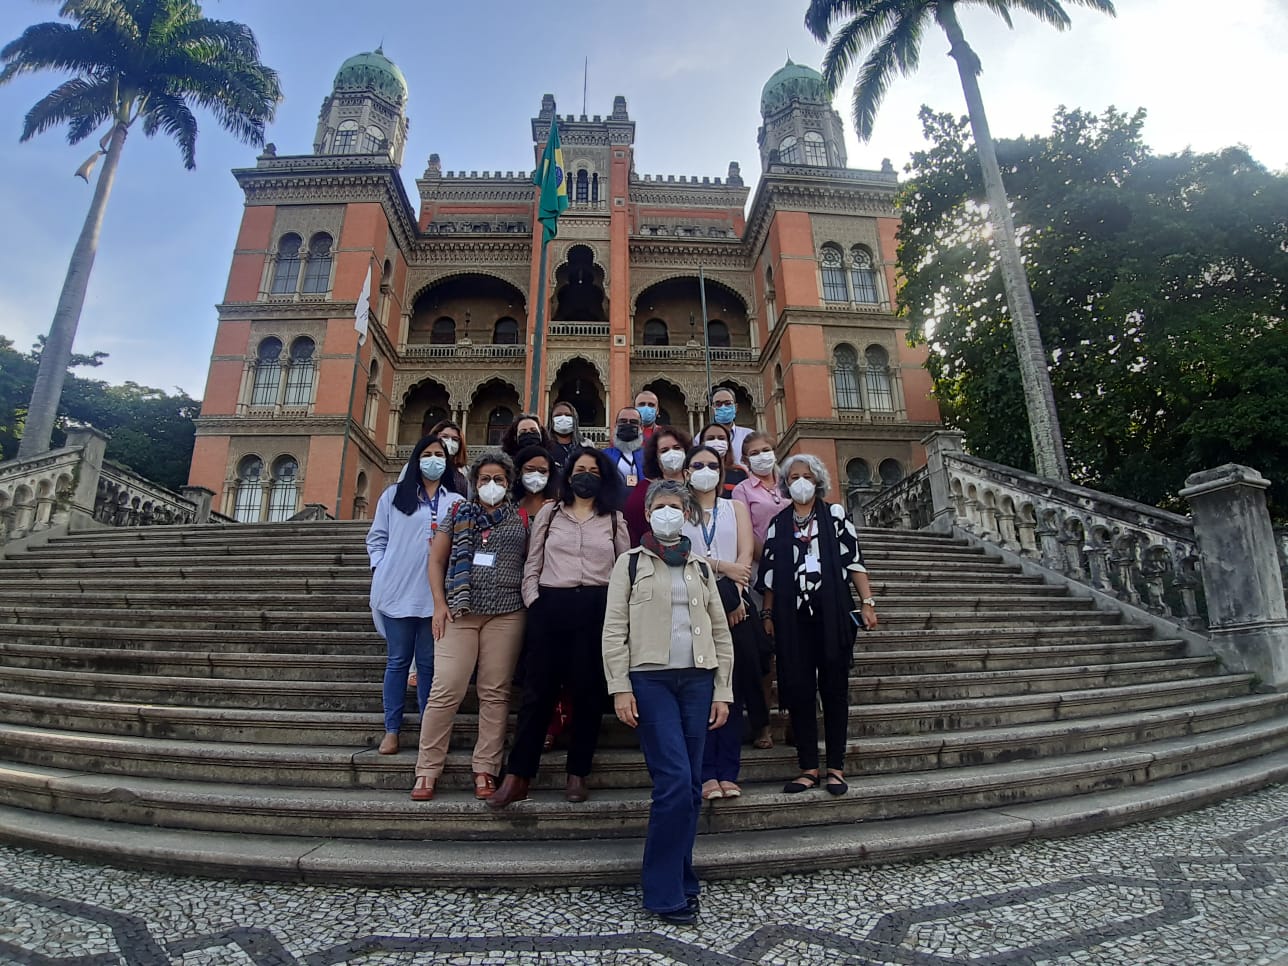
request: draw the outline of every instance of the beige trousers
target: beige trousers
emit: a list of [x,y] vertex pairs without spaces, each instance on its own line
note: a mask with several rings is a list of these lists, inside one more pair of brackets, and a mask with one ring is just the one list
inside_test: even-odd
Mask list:
[[433,681],[422,718],[416,775],[436,782],[443,770],[455,716],[465,696],[471,675],[477,665],[476,688],[479,706],[477,739],[472,758],[472,772],[496,775],[501,767],[509,710],[511,683],[522,645],[525,610],[499,615],[465,615],[449,623],[442,637],[435,642]]

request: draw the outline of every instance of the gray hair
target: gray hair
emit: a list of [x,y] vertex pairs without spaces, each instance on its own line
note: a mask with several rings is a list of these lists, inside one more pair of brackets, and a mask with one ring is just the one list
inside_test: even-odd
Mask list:
[[645,499],[645,512],[651,511],[659,497],[666,496],[674,496],[680,499],[683,512],[688,520],[695,521],[699,519],[699,509],[693,492],[686,484],[672,480],[656,480],[649,484]]
[[778,486],[781,494],[786,498],[791,499],[788,483],[788,478],[793,465],[798,462],[804,463],[813,476],[816,482],[816,496],[821,499],[826,499],[831,489],[831,481],[829,472],[823,462],[817,457],[811,454],[800,453],[787,456],[780,464]]
[[506,472],[508,485],[513,485],[516,477],[515,465],[511,457],[499,449],[485,451],[472,462],[468,471],[468,484],[470,492],[470,499],[478,500],[478,489],[477,482],[482,466],[490,464],[501,465]]

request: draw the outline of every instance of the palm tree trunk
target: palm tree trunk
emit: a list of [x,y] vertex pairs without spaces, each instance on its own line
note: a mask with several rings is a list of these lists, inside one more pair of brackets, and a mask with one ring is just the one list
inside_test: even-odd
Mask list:
[[113,129],[91,204],[71,258],[52,324],[40,360],[17,458],[32,457],[48,450],[75,337],[95,257],[105,211],[128,128],[119,121]]
[[1051,479],[1068,481],[1069,475],[1056,406],[1034,305],[1016,240],[1013,222],[977,79],[980,69],[979,59],[965,39],[952,2],[938,6],[936,15],[950,42],[950,55],[956,62],[968,110],[968,114],[982,169],[990,218],[995,238],[1018,357],[1037,473]]

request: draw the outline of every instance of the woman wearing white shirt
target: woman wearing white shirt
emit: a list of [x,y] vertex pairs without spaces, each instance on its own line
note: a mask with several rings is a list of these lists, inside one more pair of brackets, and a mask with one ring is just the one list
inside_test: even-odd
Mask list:
[[399,749],[399,733],[403,717],[410,665],[414,656],[418,668],[417,707],[423,712],[433,676],[434,644],[431,625],[434,605],[427,574],[429,546],[439,528],[447,519],[453,506],[464,498],[453,490],[447,470],[450,461],[442,440],[430,434],[418,442],[399,481],[386,489],[379,499],[366,540],[372,573],[370,601],[376,628],[386,639],[388,656],[383,683],[383,702],[385,733],[377,751],[382,754],[395,754]]

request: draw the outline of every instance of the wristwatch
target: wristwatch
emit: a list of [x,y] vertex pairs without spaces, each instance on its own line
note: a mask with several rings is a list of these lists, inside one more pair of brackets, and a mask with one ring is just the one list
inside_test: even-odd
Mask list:
[[860,602],[862,606],[870,606],[875,608],[875,598],[869,597],[863,597]]

